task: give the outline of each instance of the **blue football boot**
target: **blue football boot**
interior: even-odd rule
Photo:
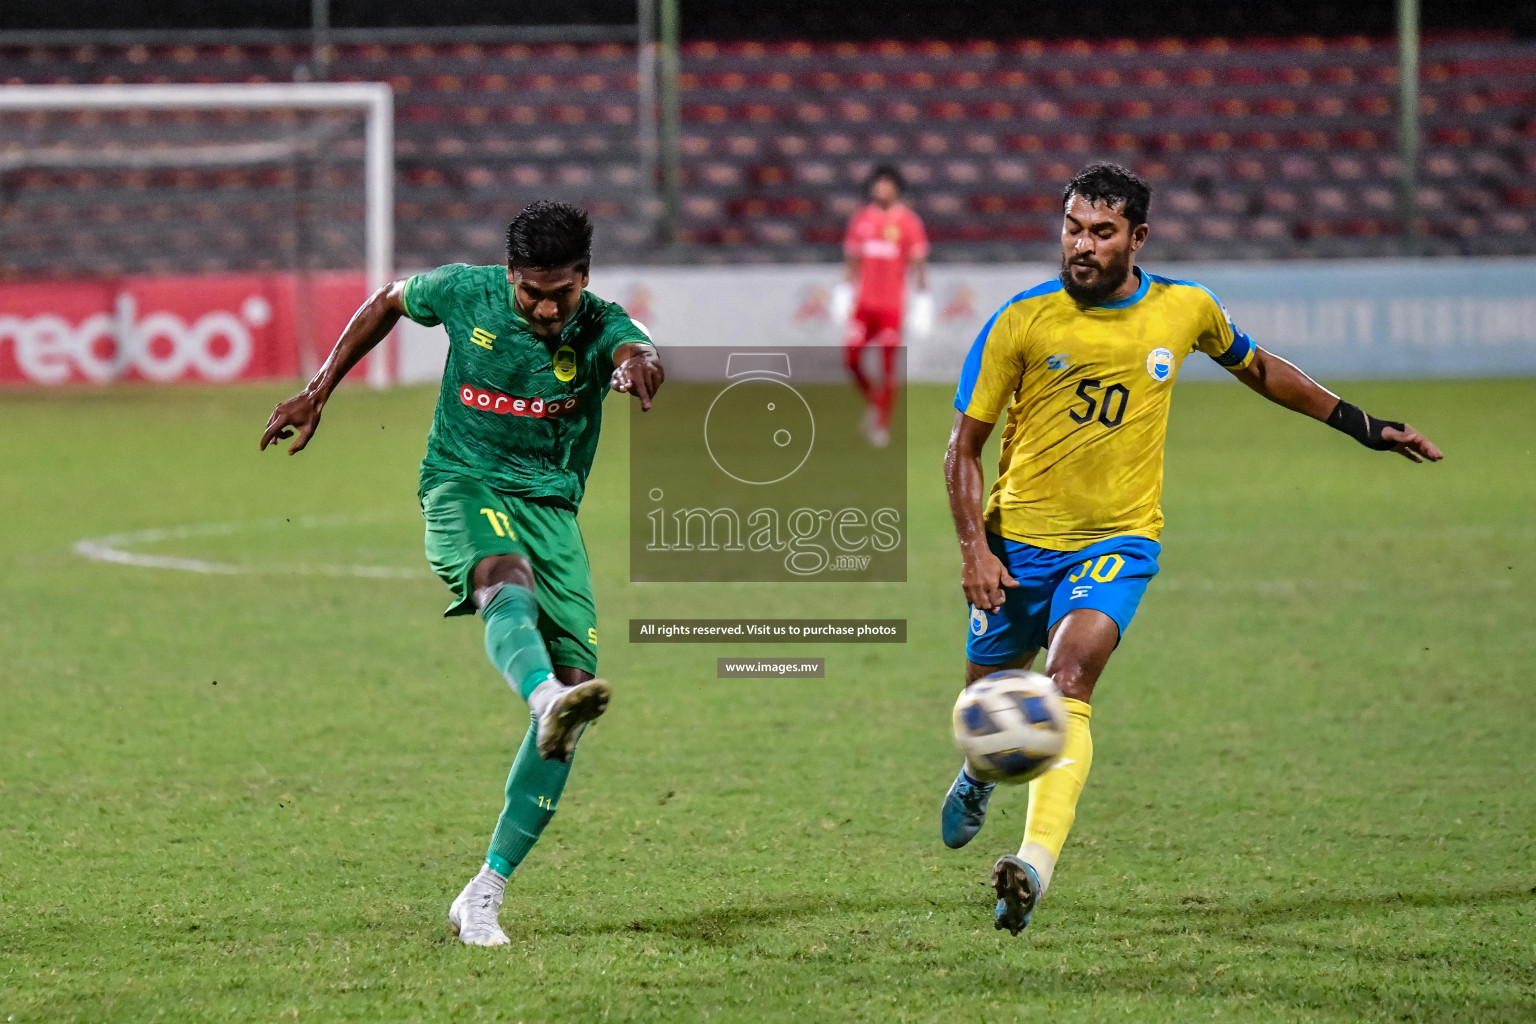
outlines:
[[[998,901],[994,911],[994,927],[1000,930],[1006,929],[1016,936],[1027,926],[1042,890],[1038,875],[1033,867],[1016,855],[1008,854],[999,858],[994,867],[992,884],[998,896]]]
[[[963,766],[944,799],[941,811],[941,832],[943,841],[950,849],[959,849],[968,843],[980,830],[984,824],[987,805],[996,783],[974,783],[966,774]]]

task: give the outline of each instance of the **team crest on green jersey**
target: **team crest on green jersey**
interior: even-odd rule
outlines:
[[[556,377],[563,382],[569,382],[575,378],[577,371],[576,351],[570,345],[562,345],[553,355],[553,370]]]

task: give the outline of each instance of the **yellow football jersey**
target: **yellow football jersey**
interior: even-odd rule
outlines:
[[[1133,296],[1098,307],[1080,307],[1055,280],[1015,296],[985,324],[965,360],[954,404],[971,418],[994,424],[1006,407],[999,474],[986,506],[986,529],[1010,539],[1053,550],[1073,551],[1116,535],[1158,538],[1164,521],[1159,504],[1171,390],[1184,358],[1198,349],[1229,369],[1247,366],[1256,352],[1253,341],[1236,328],[1214,295],[1198,284],[1159,277],[1138,269],[1140,284]]]

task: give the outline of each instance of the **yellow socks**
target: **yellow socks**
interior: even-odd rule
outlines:
[[[1030,783],[1026,826],[1020,857],[1035,868],[1043,888],[1048,886],[1055,865],[1075,818],[1076,806],[1089,772],[1092,760],[1092,743],[1089,725],[1091,707],[1087,703],[1066,697],[1061,700],[1068,714],[1067,740],[1058,765]]]

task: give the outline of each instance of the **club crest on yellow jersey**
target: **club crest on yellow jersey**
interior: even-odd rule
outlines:
[[[1146,365],[1147,372],[1155,381],[1164,382],[1170,379],[1174,365],[1174,354],[1166,347],[1156,347],[1148,354]]]

